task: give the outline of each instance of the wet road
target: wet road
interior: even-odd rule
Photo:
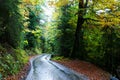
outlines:
[[[32,59],[31,59],[30,63],[31,61],[31,69],[26,79],[27,80],[89,80],[85,75],[79,74],[72,70],[68,68],[67,68],[64,66],[50,60],[51,55],[49,54],[43,54],[41,55],[36,57]]]

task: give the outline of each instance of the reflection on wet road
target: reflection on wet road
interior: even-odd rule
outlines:
[[[85,75],[79,74],[72,70],[55,62],[51,61],[50,60],[51,55],[49,54],[43,54],[41,55],[36,57],[32,59],[31,60],[31,69],[26,79],[27,80],[89,80]]]

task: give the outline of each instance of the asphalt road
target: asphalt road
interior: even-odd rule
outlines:
[[[50,60],[51,56],[50,54],[44,54],[40,55],[30,60],[31,64],[31,68],[28,75],[27,76],[25,80],[89,80],[86,76],[82,74],[78,74],[78,73],[62,65],[57,63]]]

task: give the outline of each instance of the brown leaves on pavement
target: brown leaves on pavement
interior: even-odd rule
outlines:
[[[98,67],[97,67],[94,65],[88,62],[77,60],[63,60],[59,61],[55,61],[62,64],[63,64],[63,65],[68,67],[78,72],[79,73],[83,74],[89,77],[90,79],[91,80],[110,80],[110,74],[107,72]]]

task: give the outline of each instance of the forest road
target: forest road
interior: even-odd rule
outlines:
[[[30,60],[31,64],[31,68],[25,80],[89,80],[86,76],[82,74],[78,74],[78,73],[62,65],[50,60],[51,56],[50,54],[43,54],[38,56],[34,58],[33,58]]]

